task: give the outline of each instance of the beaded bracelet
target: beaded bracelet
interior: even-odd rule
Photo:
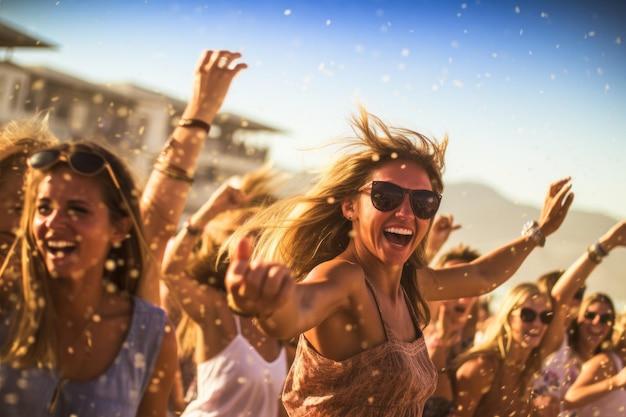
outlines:
[[[154,169],[162,173],[170,178],[183,181],[192,184],[194,181],[194,179],[190,177],[181,169],[170,164],[166,164],[160,161],[154,165]]]

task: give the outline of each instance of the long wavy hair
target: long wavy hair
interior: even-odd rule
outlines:
[[[251,230],[258,231],[253,257],[282,263],[291,268],[296,279],[301,280],[316,266],[337,257],[350,244],[352,223],[343,217],[341,205],[343,200],[356,196],[360,188],[366,184],[374,171],[393,160],[401,160],[417,164],[425,170],[436,193],[443,193],[444,158],[448,141],[447,136],[440,142],[412,130],[388,126],[384,122],[361,107],[358,114],[352,117],[352,129],[356,136],[340,139],[332,144],[340,145],[340,154],[327,169],[319,174],[317,180],[307,193],[284,199],[257,214],[243,229],[237,231],[233,239],[248,235]],[[417,286],[416,271],[426,266],[425,253],[425,237],[404,266],[401,283],[416,310],[422,327],[428,323],[430,316],[427,306]]]
[[[21,288],[14,307],[7,341],[0,351],[0,360],[9,361],[16,366],[23,367],[35,366],[52,367],[56,365],[55,351],[57,339],[55,328],[56,315],[49,293],[49,275],[43,258],[36,245],[35,233],[32,226],[37,207],[37,190],[46,173],[56,170],[68,163],[60,161],[45,170],[31,169],[27,172],[25,202],[20,225],[21,234],[18,238],[21,255]],[[145,269],[146,249],[143,233],[138,223],[140,218],[138,200],[139,194],[132,176],[123,161],[102,145],[92,141],[79,141],[70,143],[64,143],[52,148],[67,152],[84,151],[101,155],[108,164],[120,187],[117,188],[107,169],[103,170],[93,177],[102,194],[103,199],[109,210],[110,222],[115,223],[126,217],[133,218],[133,226],[122,243],[110,248],[107,265],[115,265],[115,268],[105,268],[103,274],[109,291],[113,289],[127,295],[134,295]]]
[[[572,321],[568,329],[568,340],[569,346],[577,352],[580,347],[580,321],[591,304],[598,302],[606,304],[609,307],[611,316],[611,323],[615,323],[616,313],[614,304],[610,296],[604,293],[597,292],[584,298],[580,306],[577,319]],[[612,348],[612,339],[614,330],[612,324],[607,335],[597,346],[593,353],[596,354],[608,350]]]
[[[485,329],[484,335],[480,342],[460,355],[453,363],[453,368],[457,369],[468,360],[481,355],[495,356],[501,363],[505,363],[513,344],[512,329],[509,321],[511,312],[518,308],[528,300],[538,298],[544,298],[551,304],[549,296],[540,290],[536,284],[532,283],[522,283],[511,288],[502,300],[499,308]],[[535,347],[531,352],[526,362],[522,377],[521,386],[525,386],[530,380],[533,374],[539,370],[541,366],[541,357],[539,347]]]

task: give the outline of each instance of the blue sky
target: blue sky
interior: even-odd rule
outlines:
[[[299,1],[234,0],[158,1],[141,0],[95,1],[46,0],[0,0],[0,19],[61,46],[58,51],[14,51],[14,62],[46,65],[95,82],[131,82],[186,99],[190,93],[192,72],[202,49],[229,49],[242,52],[250,68],[237,78],[223,108],[286,130],[283,136],[266,140],[276,163],[291,169],[313,168],[326,161],[333,149],[310,149],[351,132],[347,121],[359,103],[391,124],[404,126],[439,137],[447,133],[450,138],[445,177],[446,182],[475,181],[484,183],[517,202],[541,206],[548,183],[563,176],[572,175],[577,209],[596,211],[618,218],[626,218],[626,71],[626,2],[618,0],[553,0],[531,1],[488,0],[460,2],[427,0]]]

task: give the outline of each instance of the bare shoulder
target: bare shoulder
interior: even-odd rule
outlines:
[[[456,373],[457,375],[457,379],[464,378],[475,380],[480,379],[481,381],[490,383],[499,369],[500,363],[498,359],[495,355],[484,353],[478,353],[475,355],[470,357],[459,366]]]
[[[602,352],[594,356],[587,361],[583,364],[583,368],[585,368],[589,371],[598,371],[615,373],[617,368],[616,367],[613,358],[610,354],[606,352]]]
[[[341,258],[335,258],[333,259],[322,263],[316,266],[307,276],[303,281],[306,282],[313,282],[328,281],[336,283],[338,285],[349,285],[358,282],[364,282],[365,274],[363,268],[357,264]]]

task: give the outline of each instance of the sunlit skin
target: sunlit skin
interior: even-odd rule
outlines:
[[[20,217],[23,203],[23,172],[19,171],[8,172],[0,184],[0,213],[3,213],[0,217],[0,245],[10,244],[15,236],[15,232],[19,226]]]
[[[354,244],[350,254],[355,257],[358,263],[364,266],[364,270],[378,270],[390,268],[396,273],[400,274],[404,263],[415,250],[424,237],[432,220],[416,218],[412,210],[408,195],[405,195],[401,205],[397,208],[388,212],[382,212],[372,206],[370,194],[370,189],[364,189],[354,201],[353,232],[359,237],[352,240]],[[412,163],[407,163],[403,161],[392,161],[372,173],[371,180],[391,182],[407,189],[418,190],[416,189],[433,190],[429,179],[424,169]],[[390,236],[394,232],[408,237],[406,242],[390,240]]]
[[[461,330],[466,323],[468,321],[471,309],[478,299],[478,297],[463,297],[454,299],[441,301],[441,304],[445,306],[445,310],[446,318],[448,319],[454,330]],[[447,267],[464,263],[464,261],[455,259],[447,262],[442,267]]]
[[[509,321],[511,328],[511,335],[514,344],[523,349],[532,349],[539,346],[548,327],[547,325],[541,322],[539,314],[545,311],[551,311],[551,305],[549,301],[546,297],[535,297],[525,301],[516,309],[512,311],[509,317]],[[524,322],[519,316],[521,309],[526,307],[533,309],[538,313],[533,322]]]
[[[107,253],[115,236],[121,232],[109,222],[109,211],[102,199],[100,189],[95,185],[92,178],[77,174],[68,168],[60,168],[49,173],[42,182],[39,188],[33,225],[39,251],[43,256],[48,270],[53,277],[78,279],[84,276],[97,276],[102,274]]]

